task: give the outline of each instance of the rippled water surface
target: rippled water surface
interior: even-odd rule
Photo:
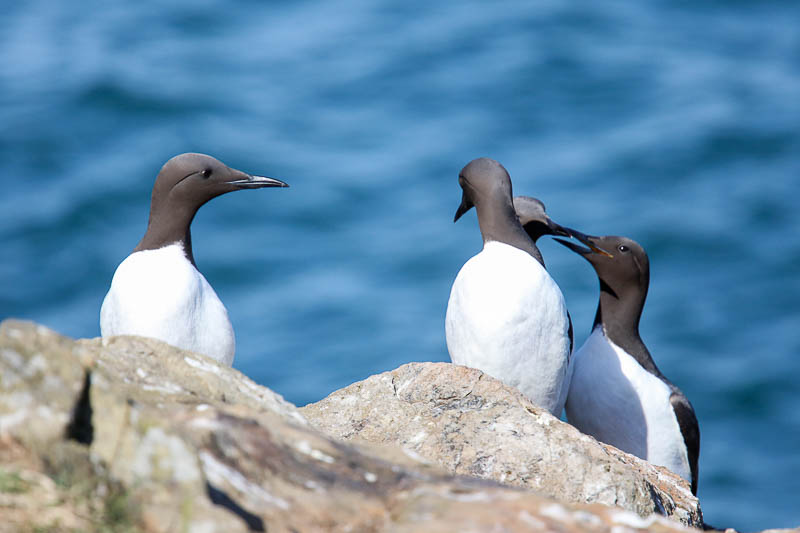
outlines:
[[[800,267],[800,5],[795,2],[672,2],[575,4],[564,2],[291,2],[58,3],[33,1],[10,4],[0,22],[0,315],[34,319],[72,337],[97,336],[99,307],[114,270],[145,232],[151,185],[162,163],[185,150],[211,153],[237,169],[283,178],[292,188],[229,194],[203,207],[192,226],[196,262],[226,304],[237,333],[236,367],[299,405],[316,400],[352,382],[411,361],[447,361],[442,324],[450,286],[460,266],[481,247],[474,211],[454,225],[451,220],[461,198],[456,173],[471,158],[488,154],[508,167],[517,193],[541,197],[555,220],[591,233],[628,235],[643,244],[651,257],[651,287],[641,329],[661,370],[683,389],[696,408],[702,431],[699,496],[708,522],[747,530],[800,525]],[[566,294],[580,344],[587,337],[596,305],[597,282],[589,265],[548,239],[541,245],[548,267]]]

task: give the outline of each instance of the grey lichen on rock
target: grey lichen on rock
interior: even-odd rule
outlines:
[[[644,517],[615,507],[574,503],[567,496],[560,502],[533,492],[502,485],[490,479],[503,463],[502,446],[473,453],[457,441],[468,427],[459,428],[458,411],[464,424],[471,420],[470,410],[487,415],[486,421],[499,434],[537,434],[533,426],[558,422],[544,419],[484,377],[477,380],[495,388],[499,398],[489,401],[490,390],[447,383],[455,377],[443,374],[426,393],[415,380],[387,374],[370,378],[382,382],[386,394],[360,387],[356,396],[342,390],[341,401],[329,401],[330,431],[345,417],[343,406],[361,402],[366,414],[370,403],[393,395],[398,401],[394,414],[377,409],[371,416],[381,417],[381,425],[368,418],[358,421],[348,415],[347,437],[373,434],[356,444],[333,438],[312,427],[302,413],[313,414],[313,423],[320,424],[320,415],[307,408],[301,411],[270,390],[204,356],[186,352],[154,340],[129,337],[73,341],[33,323],[6,321],[0,325],[0,476],[7,491],[0,491],[0,531],[227,531],[527,531],[534,529],[607,532],[618,529],[680,531],[681,524],[655,515]],[[424,429],[428,435],[441,430],[450,435],[459,457],[422,460],[423,450],[409,444],[432,442],[417,434]],[[527,488],[544,474],[529,464],[526,472],[507,470],[503,481]],[[512,427],[517,419],[503,420],[494,410],[517,401],[529,418],[522,429]],[[400,444],[375,444],[380,426]],[[435,420],[416,425],[433,411],[448,424],[438,429]],[[559,451],[555,440],[547,453],[551,459],[571,450]],[[627,467],[618,459],[622,468],[643,468],[632,459]],[[400,424],[415,432],[406,440]],[[588,474],[605,467],[586,465]],[[473,419],[474,430],[480,432],[480,423]],[[537,492],[546,492],[544,480]],[[471,476],[452,476],[453,471]]]

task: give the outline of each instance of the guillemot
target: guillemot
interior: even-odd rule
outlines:
[[[187,153],[173,157],[165,163],[157,177],[152,191],[149,221],[145,235],[132,252],[117,268],[100,311],[100,325],[102,338],[117,335],[137,335],[156,338],[178,347],[207,355],[226,365],[232,365],[235,351],[234,332],[225,307],[209,283],[196,267],[192,251],[190,225],[198,209],[212,198],[237,190],[289,186],[282,181],[267,177],[255,176],[230,168],[210,155]]]
[[[573,356],[572,378],[566,403],[567,420],[583,432],[656,465],[666,467],[691,483],[692,493],[696,495],[698,482],[699,426],[693,407],[685,395],[660,372],[639,334],[639,324],[649,285],[649,261],[645,250],[633,240],[616,236],[588,237],[593,246],[611,253],[605,255],[561,239],[556,240],[589,261],[596,271],[600,286],[599,302],[591,334],[584,344]]]
[[[478,158],[466,165],[459,174],[459,183],[463,191],[462,200],[454,218],[455,222],[471,208],[476,207],[484,249],[464,264],[453,283],[447,308],[445,324],[447,346],[452,363],[476,368],[518,389],[534,403],[559,417],[563,404],[562,388],[568,367],[570,348],[569,321],[563,295],[555,282],[546,271],[540,251],[524,229],[515,211],[510,176],[500,162],[487,158]],[[558,226],[545,215],[542,219],[546,233],[570,236],[568,229]]]

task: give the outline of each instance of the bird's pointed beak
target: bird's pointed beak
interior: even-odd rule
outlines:
[[[586,247],[578,245],[570,241],[558,238],[555,238],[554,240],[568,248],[574,252],[580,255],[586,256],[591,254],[592,250]]]
[[[241,189],[251,189],[271,187],[289,187],[288,184],[280,180],[274,178],[261,176],[255,176],[239,171],[234,171],[234,180],[228,182],[229,184]]]
[[[466,212],[473,207],[473,203],[467,198],[466,192],[462,192],[462,200],[455,214],[454,219],[454,223]]]
[[[568,237],[568,238],[572,236],[569,230],[558,224],[548,217],[546,219],[546,225],[549,231],[549,235],[556,235]]]
[[[573,251],[582,255],[587,255],[591,253],[595,253],[606,257],[613,258],[613,255],[596,245],[592,240],[597,238],[590,236],[570,228],[564,228],[570,236],[576,239],[587,246],[588,249],[570,242],[559,239],[554,239],[569,248]]]

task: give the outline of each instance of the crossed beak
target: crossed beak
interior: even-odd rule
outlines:
[[[587,246],[587,248],[577,245],[571,242],[560,239],[554,239],[559,243],[567,247],[573,251],[581,255],[586,255],[594,253],[611,258],[613,258],[613,255],[596,245],[592,240],[597,238],[590,236],[570,228],[563,228],[568,232],[570,236],[576,239]]]

